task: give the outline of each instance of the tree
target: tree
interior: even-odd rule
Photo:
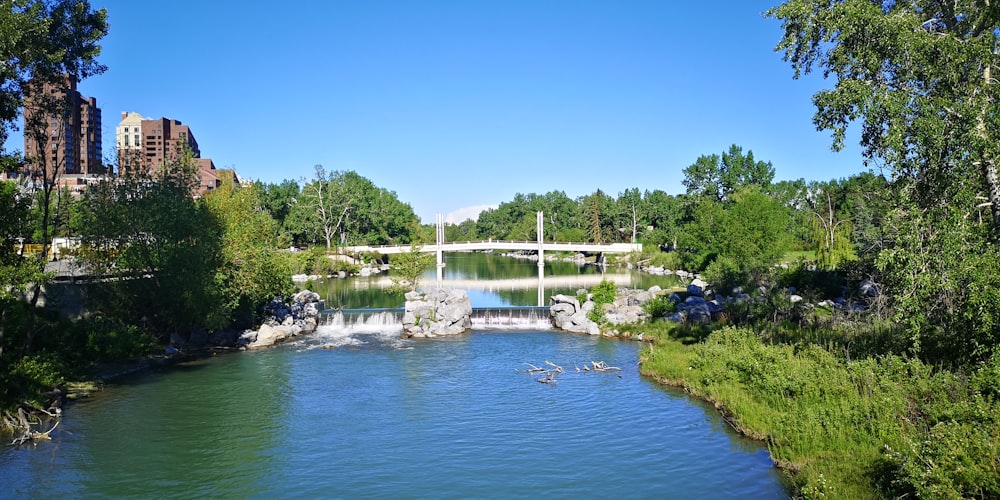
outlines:
[[[285,232],[291,233],[286,222],[300,192],[300,188],[297,182],[293,180],[285,180],[278,184],[265,184],[258,180],[254,184],[261,205],[271,216],[277,222],[279,229]]]
[[[690,223],[686,225],[680,242],[681,248],[686,250],[682,255],[688,265],[699,270],[716,270],[716,275],[723,274],[728,284],[758,284],[766,273],[786,252],[788,239],[787,227],[789,221],[787,208],[755,188],[749,188],[734,194],[730,203],[726,204],[706,198],[694,205]]]
[[[860,125],[860,142],[866,162],[884,166],[891,174],[891,207],[883,225],[889,229],[875,241],[883,246],[876,261],[899,322],[908,327],[915,353],[938,362],[963,364],[989,358],[996,349],[1000,323],[995,317],[996,289],[996,263],[1000,258],[1000,184],[996,160],[1000,152],[998,87],[993,70],[1000,56],[1000,8],[987,0],[885,2],[865,0],[789,0],[767,13],[781,21],[785,33],[776,48],[792,66],[796,78],[817,69],[836,80],[833,86],[814,94],[816,127],[833,133],[833,149],[842,149],[850,124]]]
[[[224,176],[222,185],[206,194],[201,200],[216,225],[220,228],[222,260],[214,275],[222,300],[220,312],[240,321],[245,326],[252,326],[256,311],[271,299],[288,295],[292,291],[291,270],[284,259],[280,259],[276,251],[278,236],[278,224],[268,213],[260,210],[259,192],[256,186],[244,187],[237,184],[231,176]]]
[[[832,195],[828,192],[823,192],[821,198],[825,198],[826,206],[820,205],[813,212],[815,246],[818,266],[821,269],[833,270],[843,261],[852,260],[856,258],[855,248],[851,240],[853,226],[850,220],[838,218],[834,210]]]
[[[4,144],[17,118],[30,82],[36,85],[59,82],[65,75],[80,80],[103,73],[107,69],[96,61],[101,49],[99,42],[108,32],[105,9],[94,11],[86,0],[18,0],[5,2],[5,8],[0,11],[0,54],[0,83],[0,147]]]
[[[435,262],[435,258],[433,254],[422,252],[422,248],[418,245],[412,245],[410,251],[397,254],[391,258],[392,267],[394,274],[392,278],[392,285],[391,289],[394,291],[413,291],[417,289],[419,285],[421,277],[425,269]]]
[[[695,163],[684,169],[684,177],[683,183],[689,195],[704,196],[720,201],[726,201],[734,192],[747,187],[754,186],[765,188],[772,182],[774,170],[770,162],[755,161],[752,150],[744,156],[742,152],[742,148],[734,144],[729,150],[721,155],[700,156]]]
[[[648,233],[644,235],[643,242],[660,246],[669,244],[673,248],[677,248],[677,239],[680,232],[685,213],[683,197],[676,197],[668,194],[661,190],[654,190],[644,192],[644,203],[642,207],[645,213],[642,217],[653,229],[652,234]]]
[[[353,208],[353,202],[358,195],[350,190],[345,181],[343,173],[338,171],[327,172],[322,165],[315,165],[315,178],[303,187],[301,194],[297,201],[297,205],[303,208],[306,220],[311,221],[309,231],[320,234],[324,240],[327,249],[331,249],[337,233],[341,231],[345,221]]]
[[[631,233],[630,243],[636,243],[637,239],[638,229],[640,222],[640,206],[643,201],[642,196],[637,188],[632,188],[620,193],[616,202],[619,208],[620,213],[625,214],[625,220]]]
[[[152,173],[137,172],[92,186],[84,193],[75,229],[81,237],[82,257],[95,276],[103,279],[92,290],[92,297],[102,311],[122,323],[140,325],[166,339],[173,333],[187,334],[199,328],[216,329],[225,326],[230,319],[217,273],[223,261],[221,242],[222,229],[204,204],[197,203],[191,196],[196,170],[190,151],[180,157],[172,159]]]
[[[24,307],[23,297],[31,283],[41,282],[45,279],[36,265],[24,256],[22,251],[26,233],[29,229],[29,211],[32,199],[13,182],[7,181],[0,181],[0,220],[0,375],[4,372],[4,353],[7,340],[6,336],[8,315],[14,308]]]
[[[1000,115],[997,111],[998,86],[991,68],[999,63],[1000,11],[987,0],[918,0],[907,2],[792,0],[770,10],[767,14],[781,20],[785,34],[776,48],[792,66],[796,78],[817,68],[837,79],[833,88],[820,91],[812,98],[818,110],[813,120],[818,128],[833,131],[833,148],[842,149],[849,124],[860,121],[863,152],[868,161],[883,162],[899,178],[909,178],[917,184],[914,201],[928,206],[953,197],[964,184],[984,192],[992,214],[993,233],[1000,231],[1000,180],[995,159],[1000,151],[996,135],[1000,127]]]

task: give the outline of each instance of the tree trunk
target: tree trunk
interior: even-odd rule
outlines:
[[[992,160],[983,159],[982,166],[987,185],[987,192],[993,219],[993,230],[995,234],[1000,234],[1000,175],[998,171],[996,163]]]

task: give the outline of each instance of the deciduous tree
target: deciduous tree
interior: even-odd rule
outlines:
[[[754,186],[765,188],[772,182],[774,170],[770,162],[758,161],[754,159],[753,152],[749,150],[745,156],[741,147],[733,144],[727,152],[723,152],[721,156],[717,155],[700,156],[695,163],[684,169],[684,177],[683,183],[689,195],[703,196],[720,201],[726,201],[734,192],[747,187]]]

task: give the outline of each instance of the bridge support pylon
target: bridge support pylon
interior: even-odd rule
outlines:
[[[538,257],[537,263],[539,283],[537,300],[539,308],[540,307],[544,306],[544,268],[545,264],[544,253],[544,239],[543,235],[544,231],[544,215],[542,211],[538,211],[536,214],[536,229],[538,244],[537,258]]]
[[[439,212],[436,216],[436,275],[438,286],[441,286],[443,279],[443,272],[445,265],[443,254],[444,254],[442,246],[445,241],[445,234],[444,215]]]

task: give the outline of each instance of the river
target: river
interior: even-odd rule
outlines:
[[[390,331],[360,332],[326,326],[314,335],[273,349],[222,356],[159,372],[144,373],[115,382],[90,399],[71,405],[50,443],[0,450],[0,497],[315,498],[399,497],[408,498],[564,498],[586,496],[629,498],[788,498],[764,448],[733,433],[711,408],[677,391],[662,388],[639,375],[636,361],[640,344],[546,330],[505,331],[479,330],[452,338],[407,340]],[[546,368],[546,360],[564,368],[553,383],[538,383],[543,374],[524,372],[533,365]],[[582,370],[596,361],[621,369],[601,372]],[[492,302],[510,301],[494,293]]]

